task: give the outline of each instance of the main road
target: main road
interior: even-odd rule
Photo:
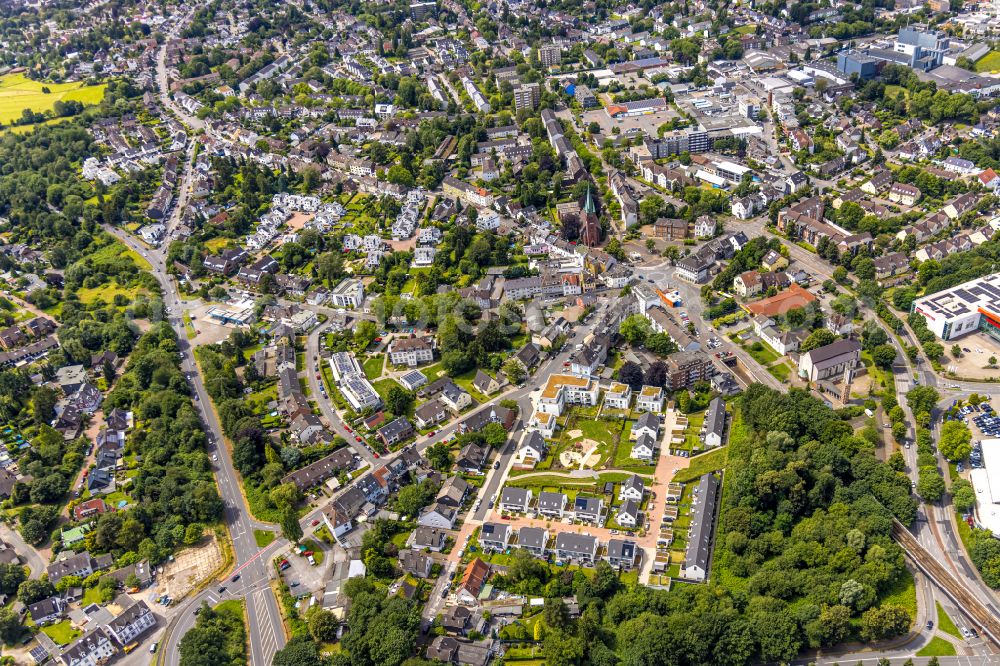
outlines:
[[[224,518],[230,534],[239,580],[228,584],[228,595],[245,598],[250,642],[250,664],[266,666],[271,663],[273,656],[285,643],[283,623],[276,601],[269,588],[269,557],[255,545],[254,529],[262,526],[252,518],[246,505],[221,426],[213,409],[191,346],[187,339],[183,318],[183,304],[174,281],[168,273],[164,248],[148,248],[122,230],[108,227],[108,231],[148,260],[163,293],[165,317],[177,334],[181,366],[189,382],[198,412],[205,427],[220,495],[224,504]],[[161,650],[162,662],[174,666],[180,663],[178,643],[196,619],[196,611],[204,600],[215,604],[224,595],[213,588],[196,595],[179,607],[167,630]],[[158,50],[156,76],[160,102],[190,129],[203,130],[206,126],[202,120],[186,113],[170,97],[168,72],[166,66],[166,43],[177,37],[196,9],[196,5],[177,21]],[[177,200],[168,225],[170,231],[177,223],[190,190],[194,140],[189,138]]]

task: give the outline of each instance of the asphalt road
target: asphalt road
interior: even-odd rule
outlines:
[[[269,580],[268,557],[258,557],[260,552],[253,535],[254,527],[265,527],[253,519],[244,503],[239,480],[233,468],[229,449],[225,444],[222,429],[213,410],[198,367],[193,358],[193,349],[187,339],[182,316],[183,306],[175,285],[168,273],[161,251],[147,248],[134,238],[119,229],[106,228],[129,247],[145,256],[162,288],[167,319],[177,333],[182,369],[187,376],[195,402],[209,439],[209,452],[214,458],[213,469],[224,505],[224,519],[229,529],[237,565],[242,580],[229,584],[228,594],[239,597],[245,596],[248,590]],[[268,664],[276,651],[284,645],[285,639],[279,610],[272,594],[268,592],[247,605],[252,664]],[[181,608],[174,618],[164,646],[166,663],[172,666],[180,663],[177,645],[184,632],[194,624],[194,611],[208,593],[203,593]]]

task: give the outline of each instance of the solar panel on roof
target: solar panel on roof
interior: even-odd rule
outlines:
[[[955,289],[953,293],[956,296],[966,302],[977,300],[974,296],[967,291],[963,289]]]

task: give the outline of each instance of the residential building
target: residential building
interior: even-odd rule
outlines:
[[[507,523],[487,522],[482,525],[479,538],[479,542],[483,549],[501,552],[507,549],[512,536],[512,531]]]
[[[556,537],[555,554],[561,561],[573,561],[585,564],[594,564],[599,544],[597,537],[569,532],[559,532]]]
[[[434,355],[434,345],[433,338],[409,337],[411,338],[394,338],[388,347],[389,361],[395,365],[403,365],[412,367],[433,361]]]
[[[711,400],[704,420],[700,436],[705,445],[713,447],[719,446],[723,443],[726,425],[726,406],[724,401],[717,396]]]
[[[574,500],[573,510],[576,520],[593,523],[601,523],[604,505],[602,498],[588,497],[578,495]]]
[[[568,498],[563,492],[541,491],[538,498],[537,513],[545,517],[560,519],[563,517],[568,502]]]
[[[531,527],[522,527],[518,532],[518,547],[529,551],[537,557],[544,557],[546,553],[549,536],[548,531],[543,528]]]
[[[624,481],[619,489],[618,496],[619,501],[632,500],[637,502],[641,502],[645,493],[645,484],[641,477],[633,474]]]
[[[612,382],[610,386],[605,390],[604,399],[604,408],[622,409],[626,410],[630,407],[632,394],[630,386],[617,382]]]
[[[664,396],[662,387],[652,386],[643,386],[636,399],[636,410],[640,411],[658,413],[663,411]]]
[[[525,513],[528,511],[532,497],[532,491],[527,488],[508,487],[503,488],[499,504],[499,510],[514,513]]]
[[[105,626],[106,631],[119,645],[123,647],[129,644],[142,634],[155,626],[157,622],[156,617],[149,608],[144,600],[135,601],[129,596],[122,594],[115,600],[115,604],[124,610]]]
[[[691,522],[682,575],[689,580],[702,581],[707,577],[710,565],[712,537],[713,533],[717,498],[720,484],[718,477],[713,474],[706,474],[700,480],[694,494],[691,510]]]
[[[357,310],[361,308],[365,299],[363,282],[355,278],[346,278],[339,282],[336,286],[330,293],[329,299],[334,307],[343,308],[351,310]]]
[[[608,544],[607,553],[607,559],[611,566],[617,568],[624,570],[628,570],[634,567],[637,562],[637,557],[640,550],[634,541],[623,539],[611,539]]]

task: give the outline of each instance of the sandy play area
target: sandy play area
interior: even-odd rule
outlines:
[[[598,452],[598,442],[590,439],[583,439],[572,444],[570,448],[560,453],[560,462],[564,468],[573,468],[578,467],[579,469],[590,468],[597,466],[601,458]],[[583,433],[579,430],[569,431],[570,438],[581,437]]]

